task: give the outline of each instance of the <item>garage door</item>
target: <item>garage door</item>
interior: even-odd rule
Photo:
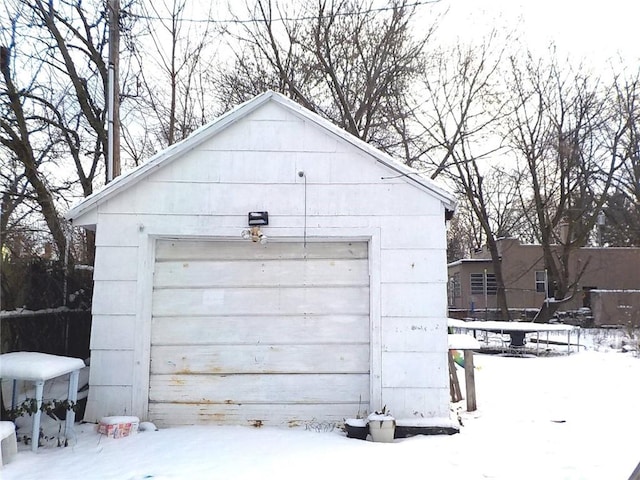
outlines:
[[[369,401],[369,280],[366,243],[270,243],[163,240],[157,243],[153,292],[149,408],[149,417],[161,425],[213,423],[219,424],[296,425],[311,421],[339,421],[367,408]]]

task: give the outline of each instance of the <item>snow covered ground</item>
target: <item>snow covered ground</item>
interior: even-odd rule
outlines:
[[[122,439],[111,439],[97,434],[95,424],[76,425],[77,436],[67,448],[44,446],[35,454],[21,444],[17,457],[0,472],[2,480],[56,479],[299,479],[388,478],[475,479],[627,479],[640,460],[640,408],[640,357],[609,348],[606,338],[594,348],[567,356],[519,358],[480,354],[475,356],[478,411],[471,413],[464,412],[465,402],[451,406],[454,417],[459,413],[463,425],[459,434],[451,436],[422,436],[397,440],[391,444],[379,444],[347,438],[342,431],[300,427],[292,429],[204,426],[173,428],[142,432]],[[462,387],[464,375],[459,374]]]

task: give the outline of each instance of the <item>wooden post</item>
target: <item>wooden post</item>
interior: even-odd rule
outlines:
[[[473,350],[465,349],[464,352],[465,384],[466,389],[467,411],[471,412],[477,410],[474,367],[473,358]]]
[[[448,353],[449,377],[450,381],[450,390],[451,402],[455,403],[463,399],[461,392],[457,375],[455,364],[451,350],[449,350]]]

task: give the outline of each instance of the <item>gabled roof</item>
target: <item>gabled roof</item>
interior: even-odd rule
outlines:
[[[351,144],[374,158],[379,162],[399,174],[405,181],[415,184],[441,201],[447,210],[453,212],[456,205],[455,197],[449,192],[439,187],[417,171],[397,161],[390,156],[303,107],[281,94],[271,91],[267,91],[234,108],[210,123],[199,128],[188,137],[156,154],[140,166],[116,178],[111,182],[87,197],[67,212],[65,217],[71,221],[96,207],[103,202],[134,185],[151,173],[184,154],[248,115],[269,101],[275,102],[308,121]]]

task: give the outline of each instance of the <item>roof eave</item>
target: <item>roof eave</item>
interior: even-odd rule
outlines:
[[[457,202],[453,194],[439,187],[416,170],[399,163],[392,157],[333,124],[329,121],[308,110],[285,96],[272,91],[267,91],[239,105],[219,117],[213,122],[199,128],[188,137],[156,154],[138,168],[118,177],[102,188],[84,199],[65,214],[66,219],[72,221],[84,215],[119,192],[143,179],[148,173],[194,148],[217,133],[233,124],[240,119],[258,108],[268,101],[273,100],[295,112],[311,122],[344,140],[373,157],[380,163],[421,188],[429,192],[442,202],[448,215],[455,210]]]

